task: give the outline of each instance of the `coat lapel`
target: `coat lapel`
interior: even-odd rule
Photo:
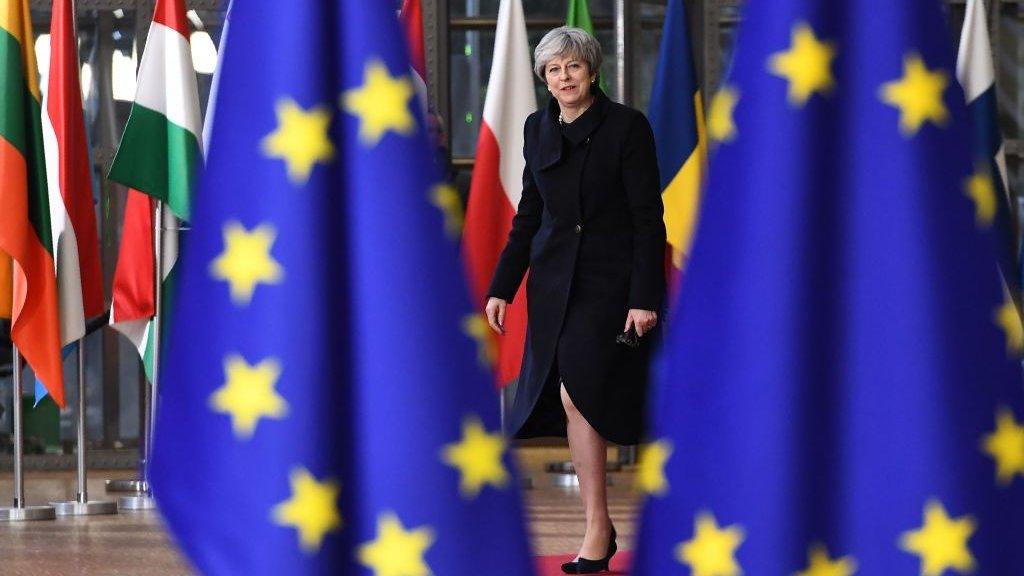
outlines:
[[[549,168],[559,163],[563,155],[563,134],[575,146],[585,143],[589,144],[589,139],[605,117],[609,107],[609,98],[595,85],[595,100],[590,109],[586,110],[582,115],[563,129],[558,124],[559,109],[557,102],[553,97],[549,99],[548,105],[540,123],[540,140],[538,150],[538,163],[540,171]]]
[[[561,160],[563,151],[561,130],[558,121],[559,114],[557,102],[553,97],[549,99],[547,108],[540,121],[540,128],[538,152],[538,165],[540,170],[544,170],[553,166]]]
[[[582,115],[573,122],[564,127],[563,133],[568,140],[575,146],[585,143],[589,144],[589,140],[603,120],[609,108],[609,100],[599,88],[595,86],[595,102]]]

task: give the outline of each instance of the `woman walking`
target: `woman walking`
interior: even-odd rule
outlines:
[[[528,335],[519,382],[508,415],[509,429],[518,437],[567,436],[586,514],[587,530],[577,559],[562,566],[564,572],[584,574],[604,571],[617,548],[615,531],[608,513],[605,470],[607,441],[629,446],[641,441],[648,363],[665,287],[664,267],[666,238],[654,140],[650,125],[641,112],[610,101],[597,84],[602,57],[599,42],[579,28],[561,27],[550,31],[536,47],[534,69],[552,95],[546,107],[529,116],[525,125],[523,193],[509,236],[490,285],[486,313],[491,328],[502,334],[505,311],[527,272]]]

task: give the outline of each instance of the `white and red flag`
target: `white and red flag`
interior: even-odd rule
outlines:
[[[421,0],[404,0],[399,14],[399,20],[405,36],[414,86],[424,112],[428,111],[428,98],[425,49],[423,21]]]
[[[399,18],[407,41],[411,67],[418,77],[417,82],[425,85],[426,73],[425,46],[424,42],[422,9],[421,0],[404,0],[400,11]]]
[[[51,45],[47,87],[42,104],[42,128],[46,165],[50,215],[58,290],[60,337],[62,347],[84,337],[86,319],[102,315],[105,307],[97,228],[92,186],[92,171],[85,130],[74,14],[72,0],[54,0],[50,29]]]
[[[520,0],[502,0],[499,7],[493,61],[484,108],[465,222],[463,249],[470,282],[470,289],[477,305],[483,306],[488,285],[508,236],[522,194],[522,179],[525,162],[523,155],[523,132],[526,119],[536,108],[536,98],[524,14]],[[497,339],[496,379],[499,386],[503,386],[518,377],[526,334],[526,299],[524,282],[506,313],[504,337],[488,336]]]

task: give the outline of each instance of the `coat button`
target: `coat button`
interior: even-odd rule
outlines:
[[[577,224],[575,227],[575,232],[578,234],[580,234],[582,230],[582,226],[581,224]]]

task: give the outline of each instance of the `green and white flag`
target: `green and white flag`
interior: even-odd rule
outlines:
[[[595,35],[594,28],[589,12],[589,8],[587,0],[570,0],[566,20],[566,25],[583,29],[591,35]],[[602,91],[606,94],[608,93],[606,82],[603,74],[599,74],[599,85]],[[600,69],[596,72],[600,73]]]

